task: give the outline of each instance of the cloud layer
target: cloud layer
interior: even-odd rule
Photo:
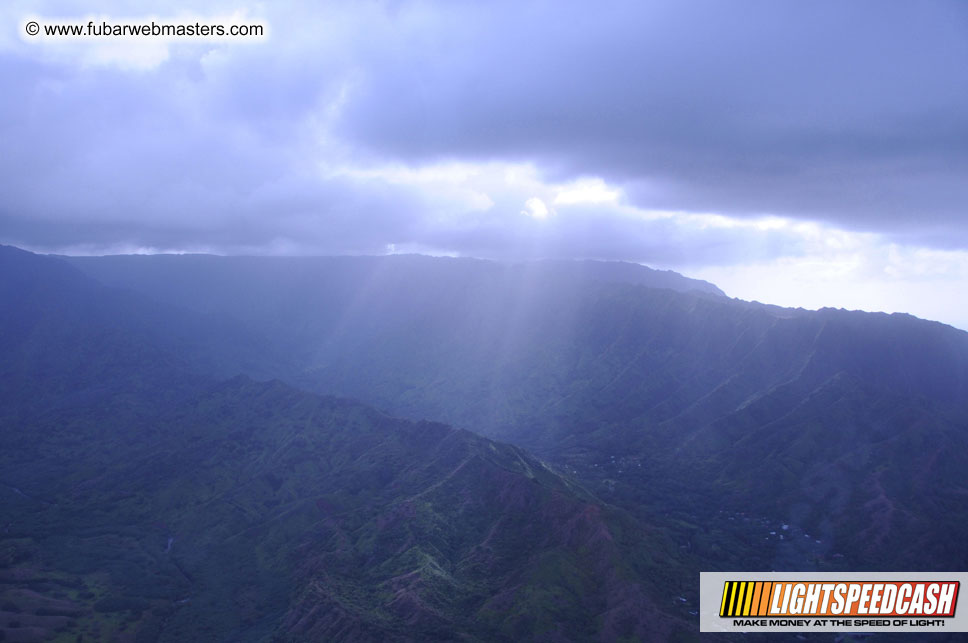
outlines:
[[[849,235],[853,251],[891,280],[887,248],[921,258],[968,252],[968,9],[960,2],[686,2],[398,2],[241,5],[223,2],[176,9],[143,3],[7,3],[0,11],[8,30],[0,38],[0,73],[7,98],[0,103],[1,172],[0,241],[38,249],[95,252],[139,249],[263,253],[369,253],[412,250],[507,258],[542,256],[621,259],[707,271],[808,262],[828,254],[816,240]],[[41,20],[191,15],[251,17],[270,26],[270,37],[260,43],[31,40],[20,27],[28,14]]]

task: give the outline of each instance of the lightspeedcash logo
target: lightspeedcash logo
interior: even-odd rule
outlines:
[[[700,631],[968,631],[968,617],[958,615],[957,608],[961,584],[968,576],[962,573],[941,573],[928,575],[905,573],[792,573],[746,574],[702,573],[700,583]]]
[[[812,616],[816,617],[865,616],[911,616],[954,617],[960,583],[956,581],[927,582],[790,582],[751,581],[727,581],[724,585],[720,613],[720,617],[753,616]]]

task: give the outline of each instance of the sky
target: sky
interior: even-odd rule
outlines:
[[[634,261],[714,282],[731,296],[782,305],[904,312],[968,328],[968,2],[638,0],[631,2],[469,2],[104,2],[12,1],[0,4],[0,243],[53,253],[194,252],[283,255],[425,253],[513,260],[553,257]],[[146,23],[262,24],[267,34],[258,38],[56,37],[27,35],[26,23]]]

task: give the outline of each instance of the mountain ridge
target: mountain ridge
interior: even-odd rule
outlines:
[[[299,278],[241,279],[222,261],[217,289],[214,275],[195,266],[189,294],[174,275],[160,268],[142,282],[134,269],[123,272],[128,284],[146,294],[168,274],[165,296],[175,302],[201,301],[248,323],[265,336],[286,338],[300,350],[282,378],[301,388],[358,398],[398,416],[434,419],[518,444],[577,473],[592,491],[651,522],[671,511],[685,524],[700,524],[710,501],[736,508],[752,497],[760,510],[809,532],[824,530],[821,546],[791,558],[812,568],[849,563],[869,569],[881,555],[862,544],[859,534],[878,532],[893,548],[896,563],[910,565],[919,546],[946,552],[962,527],[946,518],[942,507],[963,505],[956,497],[919,503],[904,479],[934,481],[919,488],[946,498],[950,489],[968,485],[960,476],[963,427],[968,425],[968,333],[908,315],[826,309],[788,309],[701,293],[670,291],[622,281],[576,280],[555,264],[496,275],[486,261],[425,261],[412,271],[400,262],[393,271],[360,272],[351,280],[306,268]],[[934,460],[915,457],[924,440],[941,448]],[[886,499],[896,509],[895,520],[883,521],[880,480]],[[948,523],[948,531],[929,529],[912,541],[917,525]],[[688,542],[702,540],[700,530],[684,530],[674,536]],[[85,258],[82,264],[110,274],[108,263]],[[848,491],[811,481],[829,475]],[[682,499],[678,506],[662,500],[661,488]],[[877,460],[894,463],[891,474],[878,473]],[[156,266],[178,266],[177,256],[154,261]],[[247,314],[268,300],[271,313]],[[230,300],[219,309],[219,296]],[[130,261],[114,258],[115,267]]]
[[[186,607],[183,637],[203,623],[217,632],[298,631],[302,637],[405,637],[398,623],[414,619],[431,638],[465,627],[485,638],[646,638],[683,635],[695,601],[695,574],[701,570],[939,570],[968,564],[963,544],[968,528],[968,334],[946,325],[897,314],[784,309],[701,292],[681,292],[624,281],[575,276],[559,266],[497,267],[486,262],[456,260],[241,262],[171,256],[133,261],[152,270],[131,269],[131,257],[80,262],[117,279],[44,290],[0,320],[29,330],[27,343],[0,332],[0,349],[21,357],[0,362],[5,380],[20,386],[3,406],[4,437],[27,464],[10,461],[7,502],[53,520],[64,492],[29,480],[51,463],[31,432],[16,434],[15,426],[43,426],[61,454],[68,443],[87,467],[111,468],[95,437],[112,438],[120,451],[137,447],[139,433],[117,432],[121,426],[143,426],[166,466],[140,455],[131,476],[176,472],[183,483],[127,497],[93,475],[73,482],[92,488],[91,505],[129,513],[146,502],[183,504],[199,497],[224,498],[209,518],[233,526],[241,542],[260,533],[273,543],[300,543],[307,569],[270,557],[208,587],[205,595],[249,620],[213,619]],[[335,466],[319,464],[290,486],[265,454],[284,453],[292,466],[304,466],[315,439],[303,409],[333,403],[363,428]],[[207,567],[202,554],[220,528],[200,514],[193,520],[195,553],[162,572],[175,592],[186,576],[216,578],[218,569],[239,567],[230,555]],[[126,556],[158,556],[162,535],[146,550],[147,535],[124,523]],[[303,593],[282,597],[267,570],[284,568]],[[351,495],[295,493],[315,475]],[[120,595],[100,599],[146,601],[144,583],[134,578]],[[291,540],[293,525],[314,525],[322,541]],[[235,595],[239,588],[276,606],[270,615]],[[184,409],[200,386],[216,385],[203,405]],[[480,552],[498,542],[515,544],[492,560]],[[399,426],[409,440],[387,439],[380,426]],[[33,266],[60,259],[10,253]],[[189,446],[184,453],[165,440],[172,430]],[[291,509],[284,520],[259,520],[279,507]],[[452,435],[442,448],[419,431]],[[252,479],[238,472],[265,466],[266,478]],[[372,438],[368,459],[351,453]],[[24,284],[10,279],[0,286],[15,294]],[[477,541],[461,531],[462,526],[485,532]],[[556,611],[563,600],[578,618]],[[527,579],[506,571],[525,565]],[[337,566],[343,575],[316,576]],[[223,382],[232,369],[244,376]]]
[[[8,392],[0,422],[0,527],[0,629],[7,638],[89,637],[95,640],[130,637],[136,640],[420,640],[448,638],[461,631],[467,640],[585,640],[596,637],[659,640],[686,629],[681,617],[655,605],[654,557],[672,545],[521,449],[436,423],[395,419],[358,402],[299,391],[278,380],[256,381],[243,374],[224,380],[204,373],[205,363],[165,357],[186,347],[142,329],[136,314],[143,300],[93,283],[50,259],[0,250],[0,261],[18,263],[20,269],[2,272],[0,287],[33,300],[0,320],[0,353],[8,382],[21,382],[37,370],[32,358],[43,357],[42,382],[62,377],[64,386],[24,386]],[[72,282],[87,306],[64,296],[61,281],[44,279],[45,267]],[[164,322],[150,330],[178,329],[178,310],[150,307]],[[10,326],[26,327],[36,349],[21,360],[24,338],[6,333]],[[99,354],[88,343],[113,353],[91,369],[83,363]],[[141,375],[145,358],[153,364],[149,378]],[[52,340],[69,336],[72,348]]]

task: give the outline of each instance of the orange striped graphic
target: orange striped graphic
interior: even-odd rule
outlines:
[[[758,581],[731,581],[725,583],[721,603],[720,616],[724,617],[741,616],[758,616],[767,615],[772,582]]]

